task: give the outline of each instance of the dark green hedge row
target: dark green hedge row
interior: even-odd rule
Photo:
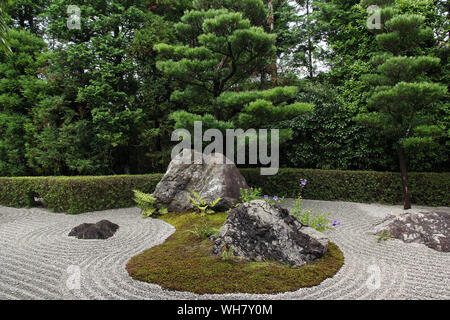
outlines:
[[[43,177],[21,178],[0,178],[0,205],[12,207],[30,207],[35,205],[34,197],[42,198],[45,207],[56,212],[65,212],[71,214],[134,206],[132,190],[136,189],[149,193],[153,192],[158,182],[162,179],[162,174],[151,175],[92,177]],[[398,204],[402,203],[401,180],[398,173],[311,170],[297,169],[283,169],[275,176],[260,176],[260,169],[240,169],[250,186],[261,187],[265,194],[289,197],[297,197],[301,179],[307,179],[308,183],[303,192],[303,197],[307,199],[320,200],[335,200],[361,202]],[[420,205],[439,206],[450,206],[450,173],[410,173],[410,183],[413,196],[413,203]]]
[[[261,176],[258,169],[242,169],[241,171],[250,186],[262,187],[264,194],[288,197],[296,197],[300,188],[300,181],[305,178],[309,181],[303,192],[303,198],[314,200],[331,200],[371,203],[401,204],[403,200],[402,195],[402,183],[399,173],[347,171],[311,170],[303,169],[283,169],[275,176]],[[417,205],[438,206],[450,206],[450,173],[410,173],[409,177],[413,203]]]
[[[44,206],[52,211],[73,214],[110,209],[131,207],[135,205],[133,198],[133,190],[138,189],[144,192],[150,193],[154,191],[155,187],[162,177],[161,173],[151,175],[127,176],[89,177],[43,177],[21,178],[0,178],[0,205],[15,207],[30,207],[34,205],[34,197],[42,198]]]

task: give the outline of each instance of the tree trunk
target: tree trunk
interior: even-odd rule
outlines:
[[[267,21],[269,25],[271,33],[274,29],[274,13],[273,0],[268,0],[268,12],[269,16],[268,17],[268,21]]]
[[[275,52],[275,56],[272,59],[272,61],[269,67],[268,67],[271,78],[272,86],[275,87],[278,85],[278,71],[277,56]],[[269,24],[270,32],[273,33],[274,31],[274,19],[275,19],[274,15],[274,11],[273,0],[268,0],[268,10],[269,16],[267,22]]]
[[[404,204],[404,209],[407,210],[411,209],[411,195],[409,187],[408,176],[408,175],[405,156],[404,151],[402,147],[399,147],[399,162],[402,179],[403,188]]]
[[[314,76],[313,63],[313,51],[311,35],[310,28],[309,19],[310,13],[311,15],[310,9],[310,5],[309,0],[306,1],[307,19],[307,26],[308,46],[308,67],[309,79],[313,81]]]

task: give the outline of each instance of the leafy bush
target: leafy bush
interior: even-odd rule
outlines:
[[[321,232],[325,231],[330,230],[334,227],[341,225],[337,220],[333,221],[332,223],[327,214],[323,213],[318,214],[313,212],[313,210],[305,209],[302,203],[302,193],[303,189],[307,184],[307,179],[302,179],[299,184],[300,185],[300,189],[298,198],[296,202],[295,208],[289,212],[298,219],[303,225],[307,225]]]
[[[260,199],[262,198],[262,189],[260,188],[255,188],[251,187],[250,189],[240,189],[240,199],[242,203],[245,203]]]
[[[354,122],[353,117],[358,114],[358,110],[351,108],[334,87],[324,84],[316,84],[312,85],[306,84],[298,94],[295,101],[314,103],[316,107],[313,112],[296,118],[289,122],[295,143],[288,144],[280,153],[282,163],[289,167],[298,168],[349,170],[396,170],[397,164],[396,155],[377,130],[370,128],[366,128]]]
[[[134,201],[136,202],[137,206],[138,207],[142,209],[142,215],[145,219],[146,218],[153,216],[167,214],[168,212],[166,208],[164,207],[157,208],[156,203],[157,199],[151,194],[144,193],[137,190],[133,190],[135,196]]]
[[[71,214],[120,208],[126,208],[135,206],[133,190],[137,189],[147,193],[152,193],[162,177],[161,173],[152,175],[126,176],[82,177],[42,177],[20,178],[0,178],[0,205],[12,207],[31,207],[36,205],[33,197],[38,197],[43,199],[43,206],[55,212],[63,212]]]
[[[281,168],[278,174],[274,176],[260,176],[260,169],[252,168],[250,169],[241,169],[241,172],[250,186],[261,188],[264,194],[275,194],[288,198],[297,198],[299,194],[299,182],[305,177],[308,181],[308,186],[303,189],[303,198],[314,200],[337,201],[345,201],[369,203],[403,204],[401,177],[399,173],[360,171],[347,171],[300,169]],[[432,206],[450,206],[450,173],[409,173],[410,186],[412,193],[412,200],[414,204]]]
[[[36,177],[0,178],[0,205],[11,207],[31,207],[36,205],[34,197],[42,198],[44,207],[56,212],[63,212],[71,214],[120,208],[126,208],[135,206],[133,190],[139,190],[145,193],[152,193],[163,175],[158,173],[149,175],[117,176],[75,177]],[[339,201],[348,201],[368,203],[402,204],[402,190],[400,174],[396,173],[349,171],[334,171],[299,169],[281,169],[276,176],[260,176],[260,169],[240,169],[250,186],[262,190],[261,194],[276,194],[281,197],[294,198],[299,197],[299,181],[306,177],[308,184],[303,190],[303,198],[314,200]],[[409,173],[413,203],[418,205],[439,206],[450,206],[450,173]]]
[[[301,196],[297,201],[294,209],[289,212],[298,219],[303,225],[307,225],[321,232],[328,231],[326,230],[331,230],[335,227],[340,226],[340,224],[337,220],[331,221],[326,213],[316,213],[312,210],[303,208]]]
[[[302,224],[307,225],[321,232],[323,232],[331,229],[330,225],[331,225],[330,221],[331,222],[326,214],[314,214],[312,210],[308,210],[304,209],[302,211],[295,214],[294,215]]]
[[[278,196],[270,197],[267,195],[262,196],[262,189],[260,188],[255,188],[251,187],[250,189],[240,189],[240,198],[242,202],[243,203],[247,203],[256,200],[263,200],[272,205],[278,204],[282,202],[285,198],[279,198]],[[240,203],[235,206],[236,207],[240,205]]]

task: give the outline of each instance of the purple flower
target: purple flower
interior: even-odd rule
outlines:
[[[306,186],[307,182],[307,180],[305,179],[301,181],[301,184],[303,187]]]
[[[268,195],[264,195],[264,199],[267,199],[265,200],[269,199],[269,196]]]
[[[333,227],[340,226],[340,223],[336,220],[334,220],[333,223]]]
[[[278,200],[279,202],[279,199],[276,195],[275,197],[274,195],[273,200],[277,202]]]

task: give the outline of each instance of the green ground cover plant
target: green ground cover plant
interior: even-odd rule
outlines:
[[[242,261],[235,258],[230,259],[230,252],[222,256],[216,256],[211,253],[213,242],[209,239],[203,239],[189,231],[193,225],[201,225],[205,223],[213,227],[218,228],[222,226],[227,217],[227,213],[219,213],[202,217],[195,213],[183,214],[171,213],[160,218],[178,229],[165,243],[147,250],[143,253],[132,258],[127,265],[128,272],[134,279],[159,285],[166,289],[192,292],[201,294],[250,293],[263,293],[270,294],[298,290],[299,288],[316,286],[326,279],[336,274],[344,263],[344,256],[335,244],[330,243],[328,252],[325,256],[311,264],[295,269],[288,266],[272,262],[259,263]]]

